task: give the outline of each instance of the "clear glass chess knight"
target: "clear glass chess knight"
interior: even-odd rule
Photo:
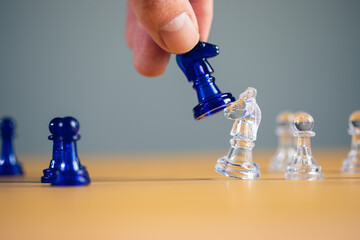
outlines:
[[[311,180],[322,179],[325,177],[321,171],[321,166],[317,164],[315,160],[312,155],[311,148],[311,143],[310,138],[315,136],[315,132],[312,131],[314,125],[314,121],[311,115],[303,112],[295,113],[294,120],[294,129],[295,131],[294,136],[297,137],[297,151],[292,163],[288,165],[287,170],[285,173],[285,179],[298,179]]]
[[[352,137],[351,149],[349,153],[347,158],[343,161],[342,169],[341,169],[343,173],[347,173],[351,174],[356,173],[360,173],[360,111],[355,111],[350,115],[349,120],[349,127],[348,132]]]
[[[279,114],[277,118],[277,125],[276,134],[278,137],[279,141],[277,150],[275,154],[272,158],[269,166],[269,170],[275,172],[285,172],[288,165],[293,159],[295,152],[296,152],[295,148],[295,144],[293,133],[293,128],[291,127],[293,123],[293,118],[294,114],[288,111],[284,111]]]
[[[257,179],[260,175],[260,166],[252,160],[252,150],[255,145],[254,142],[256,140],[258,128],[261,120],[261,112],[259,107],[256,102],[257,89],[249,87],[244,93],[240,94],[239,99],[232,103],[226,108],[224,110],[224,116],[229,119],[235,120],[233,127],[230,133],[232,137],[230,141],[231,146],[228,155],[218,159],[215,169],[217,172],[226,176],[241,179]]]

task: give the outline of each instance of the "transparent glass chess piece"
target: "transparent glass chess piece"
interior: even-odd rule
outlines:
[[[352,137],[351,149],[349,153],[347,158],[343,161],[343,163],[341,171],[344,173],[352,174],[356,173],[360,173],[360,111],[355,111],[350,115],[349,120],[349,127],[348,132]]]
[[[260,175],[260,168],[258,164],[253,161],[252,154],[252,150],[255,146],[254,141],[256,140],[258,128],[261,120],[261,112],[259,107],[256,102],[257,89],[249,87],[244,93],[240,94],[239,99],[232,103],[226,108],[224,110],[224,116],[229,119],[235,120],[230,134],[232,138],[230,142],[231,147],[226,157],[219,158],[215,167],[215,171],[223,175],[230,177],[242,179],[257,179]]]
[[[293,133],[293,129],[291,126],[293,123],[293,112],[285,111],[280,113],[277,117],[277,123],[276,134],[278,137],[278,145],[277,150],[275,154],[272,158],[269,166],[269,170],[273,172],[285,172],[288,165],[293,159],[295,152],[296,152],[295,148],[295,144]]]
[[[295,131],[294,136],[297,137],[297,151],[292,163],[288,165],[287,170],[285,173],[285,179],[294,179],[313,180],[322,179],[325,177],[321,171],[321,166],[317,164],[315,160],[312,155],[311,147],[311,143],[310,139],[316,135],[312,130],[314,126],[314,121],[311,115],[301,112],[295,114],[294,119],[294,127]]]

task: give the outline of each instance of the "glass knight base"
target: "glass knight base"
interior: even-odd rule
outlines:
[[[259,178],[260,174],[260,168],[258,164],[254,162],[248,162],[241,164],[235,164],[230,162],[226,156],[223,157],[218,159],[217,163],[215,166],[215,171],[225,176],[230,177],[241,179],[255,179]]]
[[[302,180],[314,180],[323,179],[324,175],[322,171],[321,173],[321,167],[317,165],[311,166],[299,164],[299,165],[288,166],[287,171],[285,174],[285,179]]]

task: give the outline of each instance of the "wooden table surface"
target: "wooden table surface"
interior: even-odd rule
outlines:
[[[87,166],[92,180],[91,186],[83,187],[54,187],[40,183],[41,170],[49,165],[49,156],[19,156],[26,172],[25,177],[0,178],[0,239],[185,239],[360,239],[360,175],[344,175],[340,173],[341,161],[346,155],[346,149],[313,149],[314,155],[323,168],[325,179],[316,181],[294,180],[283,180],[283,174],[274,174],[267,171],[268,162],[273,152],[257,150],[254,154],[254,160],[260,164],[262,173],[258,180],[243,180],[231,179],[218,174],[213,170],[216,160],[227,152],[168,153],[158,154],[116,155],[80,155],[81,162]]]

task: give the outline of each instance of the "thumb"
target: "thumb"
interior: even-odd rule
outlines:
[[[170,1],[166,0],[130,0],[129,3],[138,20],[143,26],[146,31],[159,46],[166,51],[171,53],[178,54],[186,52],[192,49],[196,45],[199,40],[199,33],[198,26],[195,14],[188,0],[174,0]]]

